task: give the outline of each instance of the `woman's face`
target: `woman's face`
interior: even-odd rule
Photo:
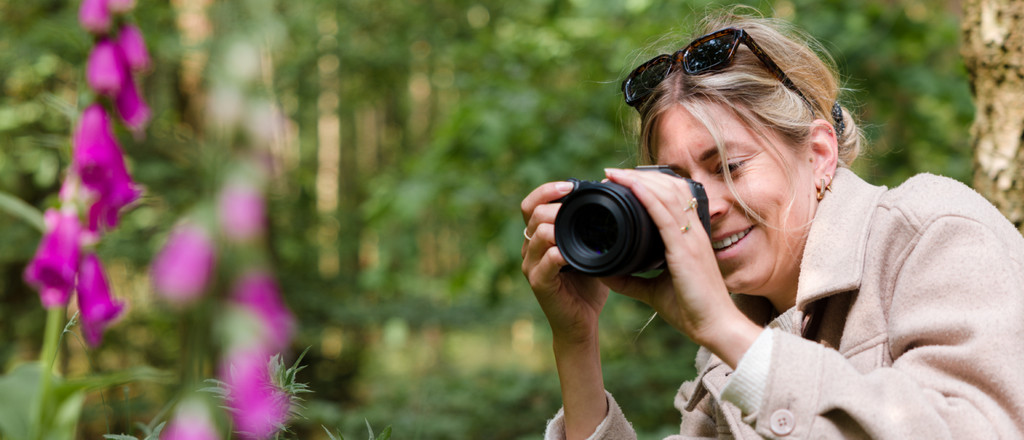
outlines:
[[[708,107],[709,115],[719,125],[729,164],[724,170],[714,139],[708,129],[682,106],[675,106],[662,115],[656,126],[657,163],[670,166],[679,174],[704,184],[709,199],[712,244],[717,262],[729,291],[767,297],[781,311],[794,305],[800,262],[808,229],[816,209],[815,156],[809,147],[806,153],[795,153],[776,136],[768,136],[775,148],[767,146],[764,139],[742,124],[733,113],[718,105]],[[735,196],[727,186],[724,173],[730,173],[736,192]],[[760,220],[747,215],[736,195],[740,198]],[[787,167],[793,174],[787,177]]]

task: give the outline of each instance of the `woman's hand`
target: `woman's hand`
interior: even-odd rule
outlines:
[[[523,200],[521,207],[526,226],[522,252],[523,260],[522,269],[552,329],[555,359],[561,386],[567,439],[581,439],[589,437],[606,416],[608,408],[603,383],[598,342],[598,317],[608,298],[609,290],[600,280],[577,273],[559,271],[567,264],[555,244],[554,221],[561,204],[553,202],[572,192],[573,184],[568,182],[553,182],[538,187]]]
[[[523,200],[521,207],[526,227],[522,253],[523,259],[522,270],[551,326],[555,341],[569,344],[589,342],[596,338],[598,316],[608,297],[609,289],[597,279],[572,272],[559,272],[567,263],[555,244],[554,221],[561,204],[553,202],[572,192],[573,184],[569,182],[551,182],[538,187]]]
[[[657,226],[665,244],[667,271],[657,278],[650,279],[628,276],[606,278],[602,281],[615,291],[647,303],[667,322],[701,345],[707,347],[733,368],[762,330],[737,309],[730,297],[716,260],[709,237],[691,203],[692,196],[688,184],[683,180],[660,173],[612,169],[607,174],[611,181],[628,187],[643,205]]]

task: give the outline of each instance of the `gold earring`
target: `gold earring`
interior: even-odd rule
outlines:
[[[817,200],[820,201],[823,199],[826,191],[831,191],[832,177],[827,175],[828,181],[826,184],[826,179],[824,178],[821,179],[821,186],[817,192]]]

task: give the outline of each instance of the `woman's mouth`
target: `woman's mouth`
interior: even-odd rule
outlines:
[[[712,246],[715,251],[723,250],[731,246],[739,241],[744,237],[752,230],[753,226],[747,229],[732,235],[720,241],[713,242]]]

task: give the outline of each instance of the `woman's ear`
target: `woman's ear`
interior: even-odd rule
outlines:
[[[832,125],[823,119],[816,119],[812,124],[809,141],[809,152],[813,168],[814,177],[816,185],[821,185],[821,179],[826,179],[826,186],[835,175],[836,169],[838,165],[838,141]]]

